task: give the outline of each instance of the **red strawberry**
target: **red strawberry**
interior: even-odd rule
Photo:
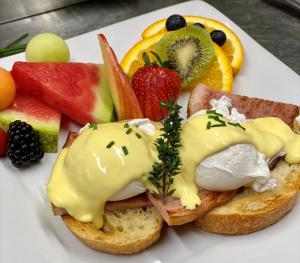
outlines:
[[[177,72],[171,70],[167,68],[158,66],[146,66],[141,68],[136,72],[132,78],[132,86],[140,105],[142,111],[144,116],[152,120],[160,120],[167,116],[168,112],[160,108],[160,103],[170,101],[171,99],[175,101],[177,100],[180,92],[180,78]]]
[[[2,157],[6,156],[7,148],[7,135],[0,127],[0,157]]]

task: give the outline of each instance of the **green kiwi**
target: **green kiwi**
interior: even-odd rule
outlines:
[[[181,83],[184,88],[194,81],[202,77],[209,69],[214,58],[214,47],[210,35],[207,30],[200,27],[192,25],[173,31],[167,32],[156,45],[156,50],[163,61],[168,61],[170,67],[179,73],[181,79]]]

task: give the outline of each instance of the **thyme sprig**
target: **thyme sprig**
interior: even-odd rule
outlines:
[[[161,162],[155,162],[149,175],[148,179],[156,189],[159,196],[163,198],[167,196],[171,196],[176,190],[175,188],[172,188],[175,176],[180,173],[181,160],[178,148],[181,146],[181,140],[180,136],[181,128],[181,124],[182,118],[179,116],[180,106],[171,100],[170,102],[166,103],[161,103],[161,108],[169,110],[169,114],[167,118],[162,122],[163,126],[161,129],[162,133],[160,137],[156,139],[154,144],[157,150],[158,154],[158,158]]]

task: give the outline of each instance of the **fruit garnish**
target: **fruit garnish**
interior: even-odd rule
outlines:
[[[169,16],[166,21],[165,26],[167,31],[172,31],[185,27],[187,24],[185,18],[183,16],[176,14]]]
[[[0,157],[2,157],[6,156],[7,148],[7,135],[4,130],[0,128]]]
[[[154,57],[148,52],[152,51],[156,51],[156,47],[155,46],[158,41],[164,36],[164,33],[160,33],[162,34],[157,34],[148,38],[143,39],[135,44],[134,46],[129,49],[123,58],[120,64],[125,74],[130,78],[132,78],[132,77],[137,70],[144,65],[144,61],[142,56],[146,51],[149,55],[150,59],[154,59]]]
[[[216,44],[214,44],[215,54],[215,59],[214,59],[210,68],[206,74],[201,78],[193,83],[192,84],[189,88],[193,88],[198,83],[202,83],[207,85],[217,90],[218,90],[230,93],[232,91],[233,81],[233,75],[231,66],[227,56],[226,56],[221,47],[220,47]]]
[[[19,168],[27,166],[32,163],[34,163],[42,159],[44,155],[38,136],[34,131],[31,125],[28,124],[19,120],[16,120],[10,124],[7,134],[8,135],[7,152],[8,157],[11,161],[13,165]]]
[[[156,51],[164,61],[169,61],[170,65],[179,73],[181,79],[181,83],[184,88],[194,81],[202,77],[207,72],[210,67],[214,57],[214,50],[213,43],[209,34],[205,29],[197,26],[188,26],[175,31],[169,32],[164,35],[156,45]]]
[[[44,152],[56,152],[58,145],[58,140],[60,127],[61,113],[28,94],[22,92],[18,90],[18,91],[12,104],[6,109],[0,112],[0,127],[7,131],[10,123],[16,120],[21,120],[33,126],[34,130],[38,133],[41,144]]]
[[[213,19],[211,19],[199,16],[184,16],[186,21],[189,26],[195,23],[200,23],[204,25],[206,29],[210,32],[214,30],[222,30],[226,35],[227,39],[225,43],[222,47],[223,50],[229,59],[234,75],[238,72],[241,67],[243,60],[243,48],[241,43],[238,37],[229,27],[222,23]],[[155,35],[159,33],[166,33],[165,25],[166,19],[162,19],[155,22],[147,27],[142,34],[142,38],[148,38]]]
[[[202,23],[196,22],[198,23],[194,23],[193,25],[201,27],[204,29],[205,29],[205,27]]]
[[[0,68],[0,111],[8,107],[12,102],[15,96],[16,91],[15,84],[15,83],[10,73],[4,69],[2,68]]]
[[[118,61],[114,52],[107,41],[103,34],[99,34],[98,36],[103,58],[105,65],[106,73],[108,80],[109,85],[117,116],[118,120],[132,119],[137,118],[142,118],[143,114],[136,96],[127,77],[124,73]]]
[[[29,62],[68,62],[70,58],[70,52],[68,47],[65,41],[60,37],[52,33],[42,33],[35,36],[31,39],[27,45],[25,53],[26,60]]]
[[[84,125],[88,123],[110,122],[113,118],[113,105],[108,82],[104,65],[77,63],[40,63],[18,62],[13,65],[12,74],[19,89],[34,96],[38,99],[63,113],[80,125]]]
[[[180,91],[180,77],[176,72],[165,67],[159,66],[154,66],[150,64],[146,63],[145,67],[142,67],[133,75],[132,80],[132,86],[135,93],[139,102],[144,116],[152,120],[160,120],[166,116],[167,116],[168,112],[167,110],[161,108],[160,105],[162,101],[169,101],[171,100],[176,101],[179,95]],[[144,56],[146,62],[150,60],[145,53]],[[158,63],[162,60],[158,58]],[[155,58],[157,56],[154,52]],[[164,64],[162,61],[160,64]]]
[[[20,44],[21,41],[28,37],[28,33],[26,33],[24,34],[13,41],[6,46],[2,48],[0,48],[0,58],[3,57],[8,56],[19,53],[25,51],[27,44]]]
[[[220,46],[223,46],[225,44],[226,40],[226,35],[223,31],[219,30],[214,30],[210,32],[211,37],[214,42]]]

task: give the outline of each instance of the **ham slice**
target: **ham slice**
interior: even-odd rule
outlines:
[[[219,99],[224,95],[228,97],[232,100],[232,104],[240,113],[244,114],[247,118],[251,119],[261,117],[277,117],[281,119],[285,122],[291,127],[293,127],[293,123],[295,118],[299,115],[299,106],[294,105],[285,103],[277,102],[256,98],[250,98],[246,96],[242,96],[233,94],[229,94],[219,91],[214,90],[208,86],[200,84],[193,90],[191,94],[189,99],[187,113],[188,117],[200,110],[205,109],[211,108],[210,101],[212,99]]]
[[[106,211],[110,211],[112,212],[116,211],[120,211],[128,209],[138,208],[150,206],[152,205],[151,201],[149,199],[145,193],[128,199],[117,201],[110,201],[106,202],[105,209]],[[60,216],[68,214],[67,213],[66,209],[56,207],[52,204],[52,208],[54,215]]]
[[[236,191],[221,192],[217,192],[202,190],[200,190],[199,195],[202,202],[199,206],[192,210],[187,209],[182,206],[179,199],[172,197],[168,196],[165,200],[160,199],[149,193],[148,192],[148,196],[152,203],[158,210],[160,214],[164,219],[168,225],[181,225],[193,221],[197,218],[202,216],[214,208],[218,206],[228,202],[236,193]]]

